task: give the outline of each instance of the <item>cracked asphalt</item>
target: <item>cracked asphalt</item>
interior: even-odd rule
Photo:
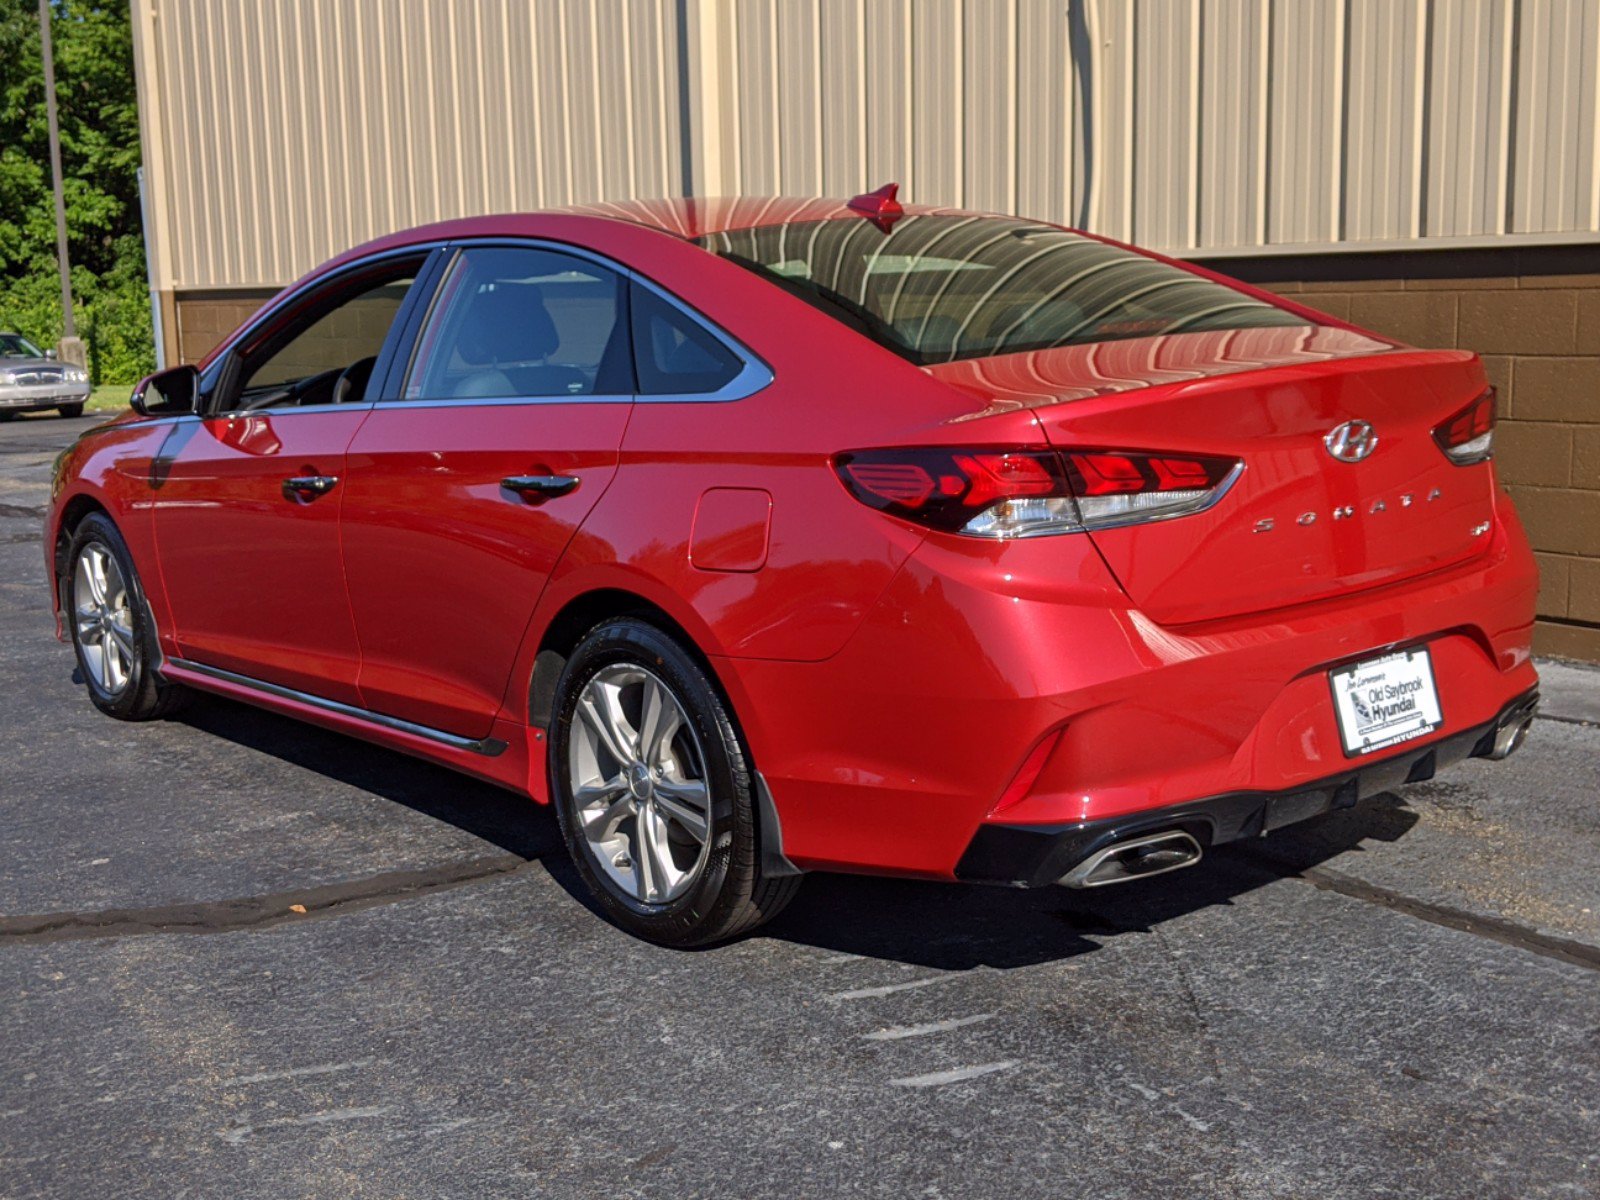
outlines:
[[[204,701],[178,721],[133,727],[99,717],[70,678],[71,654],[52,640],[37,522],[53,455],[86,424],[42,418],[0,429],[0,1197],[776,1197],[874,1195],[945,1197],[1600,1197],[1600,670],[1548,664],[1546,714],[1508,764],[1466,763],[1433,782],[1211,857],[1196,871],[1098,894],[964,889],[900,881],[813,877],[781,920],[744,943],[685,955],[630,941],[587,910],[547,813],[508,794],[369,746],[222,701]]]

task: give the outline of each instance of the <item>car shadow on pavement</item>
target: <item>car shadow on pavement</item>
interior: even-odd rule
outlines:
[[[1087,891],[1053,887],[1026,890],[825,874],[810,877],[789,909],[759,934],[832,951],[944,970],[1023,968],[1090,952],[1118,936],[1150,933],[1160,925],[1204,908],[1229,904],[1238,896],[1304,871],[1370,841],[1393,841],[1403,836],[1419,819],[1391,792],[1370,797],[1354,807],[1321,817],[1258,841],[1219,847],[1193,868],[1147,881]]]
[[[219,737],[401,805],[450,825],[527,860],[565,859],[559,832],[549,809],[521,796],[440,766],[305,723],[222,698],[205,697],[176,719],[210,736]]]
[[[1028,890],[825,873],[809,876],[789,909],[753,936],[933,969],[1016,968],[1063,960],[1098,949],[1107,939],[1143,933],[1197,910],[1231,903],[1236,897],[1323,863],[1370,840],[1395,841],[1418,821],[1397,796],[1384,792],[1347,809],[1283,830],[1262,841],[1220,847],[1195,867],[1154,880],[1087,892],[1051,887]],[[503,789],[353,738],[221,698],[207,698],[178,719],[198,731],[233,742],[412,809],[541,866],[561,888],[598,917],[600,911],[569,862],[551,809]]]

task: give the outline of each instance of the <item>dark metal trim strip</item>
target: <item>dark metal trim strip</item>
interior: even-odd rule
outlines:
[[[166,661],[173,667],[258,692],[265,695],[301,703],[331,713],[421,738],[453,749],[496,758],[509,747],[506,742],[493,738],[471,739],[422,725],[214,667],[183,659],[171,658]]]

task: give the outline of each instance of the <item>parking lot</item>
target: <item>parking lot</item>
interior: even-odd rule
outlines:
[[[52,639],[39,530],[52,459],[88,422],[28,418],[0,428],[0,1141],[0,1197],[932,1196],[1600,1196],[1600,669],[1550,666],[1546,709],[1523,752],[1505,764],[1467,763],[1430,782],[1209,859],[1171,878],[1096,893],[1022,892],[817,876],[781,920],[747,941],[698,953],[674,953],[629,940],[589,912],[543,808],[401,756],[224,701],[204,701],[173,723],[123,726],[98,715],[71,680],[72,653]]]

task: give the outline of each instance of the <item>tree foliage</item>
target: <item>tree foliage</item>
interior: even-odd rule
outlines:
[[[128,3],[52,0],[52,26],[70,258],[79,333],[89,345],[91,375],[97,383],[131,383],[153,367],[153,348],[137,178],[140,144]],[[62,328],[37,0],[0,0],[0,169],[0,329],[13,329],[44,345],[58,341]]]

